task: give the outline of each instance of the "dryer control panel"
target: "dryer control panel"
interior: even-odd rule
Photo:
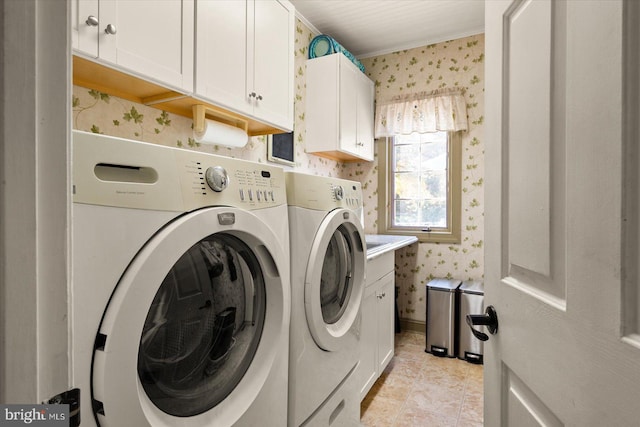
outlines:
[[[176,148],[78,131],[73,131],[73,202],[108,206],[173,211],[188,211],[207,206],[232,206],[250,210],[286,205],[286,196],[284,172],[280,167]]]
[[[328,177],[317,176],[295,172],[286,171],[285,175],[287,194],[287,201],[290,206],[295,206],[318,210],[329,211],[335,208],[347,208],[356,211],[362,209],[362,191],[360,182]]]

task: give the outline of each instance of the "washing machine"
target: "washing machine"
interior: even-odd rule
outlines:
[[[354,372],[359,362],[360,310],[365,278],[366,247],[362,222],[362,197],[361,184],[357,182],[285,171],[290,229],[292,305],[290,336],[289,407],[289,426],[346,426],[359,425],[360,401]]]
[[[282,168],[185,150],[81,132],[73,132],[72,280],[71,285],[71,383],[80,389],[82,426],[131,426],[284,426],[287,420],[288,354],[290,310],[290,294],[287,208],[284,176]]]

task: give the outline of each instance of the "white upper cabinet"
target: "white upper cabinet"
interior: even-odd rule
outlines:
[[[158,1],[136,0],[73,0],[72,25],[72,34],[73,46],[77,53],[146,79],[187,92],[193,91],[194,37],[194,0],[168,0]]]
[[[98,54],[98,44],[99,18],[98,0],[72,0],[72,46],[75,51],[79,51],[90,57],[97,58]]]
[[[247,58],[248,54],[247,41],[247,2],[235,0],[221,1],[198,0],[196,4],[196,67],[195,90],[196,95],[234,110],[241,111],[247,108],[248,91],[247,82]]]
[[[374,155],[374,83],[363,73],[358,71],[356,81],[358,92],[356,100],[357,103],[356,108],[357,113],[356,124],[357,133],[356,146],[357,153],[365,160],[373,160]]]
[[[253,82],[253,90],[256,94],[255,109],[255,116],[289,130],[293,130],[294,110],[294,77],[295,9],[289,2],[256,0],[254,4],[254,27],[253,36],[249,38],[253,41],[253,68],[253,76],[247,80]],[[248,58],[248,65],[252,62]]]
[[[361,160],[373,161],[374,89],[374,83],[344,55],[337,53],[307,61],[306,134],[306,152],[335,159],[348,161]]]
[[[211,103],[257,119],[287,131],[293,129],[294,47],[295,10],[288,1],[280,0],[239,1],[235,0],[196,0],[196,65],[195,96]]]

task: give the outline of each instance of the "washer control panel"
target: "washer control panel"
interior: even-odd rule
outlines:
[[[282,204],[286,204],[286,195],[283,170],[276,166],[267,165],[241,160],[206,154],[188,152],[177,157],[183,161],[183,172],[181,179],[185,201],[188,205],[226,205],[243,207],[247,209],[258,209]]]
[[[78,131],[73,132],[73,202],[99,205],[173,211],[187,211],[208,206],[233,206],[251,210],[287,204],[284,171],[280,167],[199,152]]]

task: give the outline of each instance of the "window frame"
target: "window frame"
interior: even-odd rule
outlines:
[[[378,234],[406,235],[418,237],[419,242],[434,243],[444,243],[457,244],[461,242],[461,199],[462,145],[460,132],[447,131],[447,138],[448,161],[447,170],[447,228],[433,228],[428,231],[420,227],[404,226],[395,226],[391,223],[392,217],[393,196],[391,192],[393,185],[394,170],[392,162],[393,137],[381,138],[378,169]]]

